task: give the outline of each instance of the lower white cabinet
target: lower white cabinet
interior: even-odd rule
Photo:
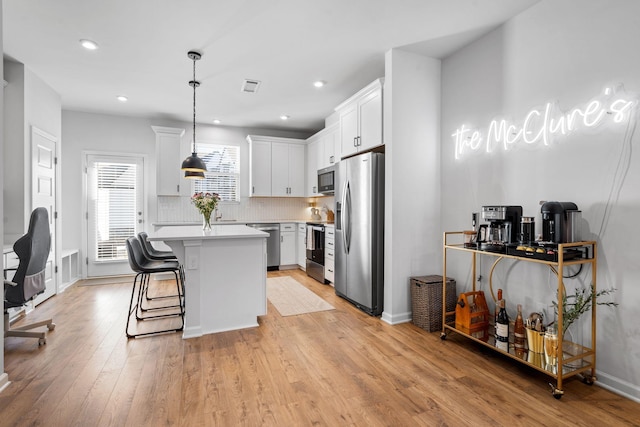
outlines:
[[[297,265],[296,248],[296,223],[282,223],[280,226],[280,266]]]
[[[335,249],[335,241],[334,237],[335,235],[335,231],[334,226],[325,226],[325,264],[324,268],[325,272],[325,280],[332,283],[334,282],[335,262]]]
[[[297,226],[297,264],[301,269],[306,271],[306,223],[298,223]]]

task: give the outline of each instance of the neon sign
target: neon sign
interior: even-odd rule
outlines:
[[[455,158],[459,159],[469,152],[478,151],[484,149],[488,154],[501,147],[506,151],[518,144],[532,145],[538,143],[548,146],[557,138],[566,136],[578,131],[592,129],[605,124],[617,125],[636,118],[637,96],[625,93],[621,85],[616,88],[605,88],[603,94],[582,105],[565,112],[561,111],[556,102],[548,102],[542,107],[533,109],[528,112],[522,122],[516,123],[505,118],[492,120],[485,132],[466,125],[460,127],[451,135],[455,140]]]

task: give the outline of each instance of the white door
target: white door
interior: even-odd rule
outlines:
[[[49,219],[49,226],[51,234],[51,251],[47,261],[45,277],[46,290],[33,301],[36,306],[57,293],[56,275],[54,267],[56,258],[55,254],[56,242],[55,223],[56,207],[55,203],[56,197],[56,148],[57,138],[42,131],[35,127],[31,127],[32,187],[32,208],[43,207],[47,208]]]
[[[143,158],[139,156],[121,156],[88,154],[86,159],[87,187],[86,219],[87,223],[87,277],[95,277],[131,274],[126,248],[126,239],[143,230],[144,223],[143,206],[143,187],[144,165]]]

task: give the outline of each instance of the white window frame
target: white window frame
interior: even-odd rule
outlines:
[[[240,203],[241,181],[241,148],[237,145],[208,141],[201,141],[196,144],[197,153],[199,157],[204,160],[207,165],[208,170],[205,174],[205,180],[193,180],[191,186],[191,194],[202,191],[218,193],[221,197],[220,204],[235,203]],[[217,188],[201,188],[208,178],[218,177],[223,177],[229,176],[235,178],[235,198],[230,198],[225,196],[225,192]],[[208,154],[217,151],[225,151],[230,150],[235,152],[235,160],[233,154],[229,160],[235,162],[235,171],[229,172],[222,172],[216,171],[217,165],[213,163],[219,160],[219,156],[214,158]]]

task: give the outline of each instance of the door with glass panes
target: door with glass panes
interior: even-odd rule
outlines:
[[[95,277],[131,274],[126,247],[126,239],[143,230],[144,223],[143,204],[143,191],[144,161],[141,156],[90,154],[86,156],[86,169],[87,201],[86,205],[87,235],[87,277]]]

